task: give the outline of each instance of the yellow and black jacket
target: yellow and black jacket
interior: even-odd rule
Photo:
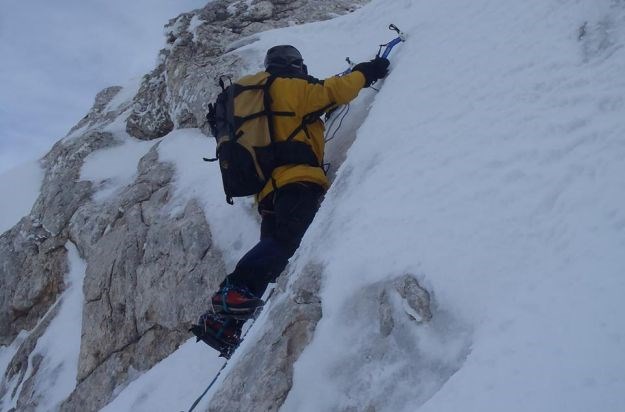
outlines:
[[[325,189],[330,185],[322,167],[324,154],[324,125],[320,118],[321,115],[337,106],[345,104],[354,99],[365,84],[365,77],[361,72],[356,71],[341,77],[332,77],[322,81],[309,76],[292,74],[278,74],[271,84],[269,91],[271,99],[271,111],[276,112],[290,112],[291,116],[273,116],[272,129],[274,142],[281,142],[289,139],[309,145],[317,158],[319,167],[303,164],[289,164],[280,166],[274,169],[271,178],[262,190],[258,193],[257,198],[259,202],[273,191],[287,184],[298,182],[310,182],[318,184]],[[261,72],[251,77],[261,76],[269,77],[269,73]]]

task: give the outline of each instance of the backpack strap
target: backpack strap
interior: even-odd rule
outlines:
[[[263,87],[263,94],[264,108],[267,115],[267,119],[269,134],[272,143],[275,142],[275,130],[274,126],[273,119],[274,114],[271,109],[272,99],[269,91],[271,86],[278,76],[271,74],[267,79]],[[293,112],[293,117],[295,114]]]
[[[272,101],[269,90],[275,79],[280,76],[274,75],[269,75],[264,84],[248,85],[233,84],[234,92],[233,99],[245,90],[263,90],[263,110],[243,117],[234,116],[233,119],[234,129],[237,130],[246,122],[260,117],[266,116],[269,130],[269,135],[272,142],[274,142],[275,131],[273,121],[273,116],[286,116],[291,117],[295,116],[295,112],[279,111],[275,111],[271,110],[271,105]],[[234,140],[238,140],[242,135],[242,133],[233,136]]]

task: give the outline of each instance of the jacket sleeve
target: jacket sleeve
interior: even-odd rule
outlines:
[[[299,115],[303,116],[310,113],[320,112],[324,112],[333,108],[339,105],[345,104],[356,98],[359,92],[363,87],[365,83],[364,75],[359,70],[340,77],[332,77],[318,83],[307,83],[304,98],[299,107]]]

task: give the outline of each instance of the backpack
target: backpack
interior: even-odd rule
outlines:
[[[319,167],[319,161],[308,144],[292,140],[301,128],[296,129],[289,137],[282,141],[275,141],[273,120],[275,116],[295,116],[294,112],[277,112],[271,110],[271,97],[268,91],[277,76],[264,72],[244,77],[226,87],[221,79],[222,92],[217,96],[215,103],[210,105],[207,119],[217,143],[216,158],[203,160],[212,161],[219,161],[226,201],[233,205],[233,198],[254,195],[260,192],[270,179],[273,171],[276,167],[287,164],[306,164]]]

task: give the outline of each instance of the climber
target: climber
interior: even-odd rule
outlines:
[[[350,74],[332,77],[322,81],[309,76],[301,54],[295,47],[288,45],[271,47],[267,52],[264,63],[265,72],[276,77],[269,89],[271,110],[293,115],[274,116],[270,128],[274,141],[294,141],[306,143],[306,149],[314,155],[314,163],[289,164],[275,167],[269,180],[256,196],[258,203],[258,210],[262,218],[259,242],[241,258],[233,272],[227,276],[211,300],[212,310],[203,315],[200,320],[203,337],[195,330],[197,336],[224,354],[230,353],[237,345],[242,324],[263,304],[261,298],[269,283],[274,281],[287,265],[289,259],[297,249],[304,234],[314,217],[329,183],[322,167],[324,152],[324,125],[319,116],[354,99],[361,89],[386,76],[389,64],[386,58],[377,57],[373,60],[355,65]]]

